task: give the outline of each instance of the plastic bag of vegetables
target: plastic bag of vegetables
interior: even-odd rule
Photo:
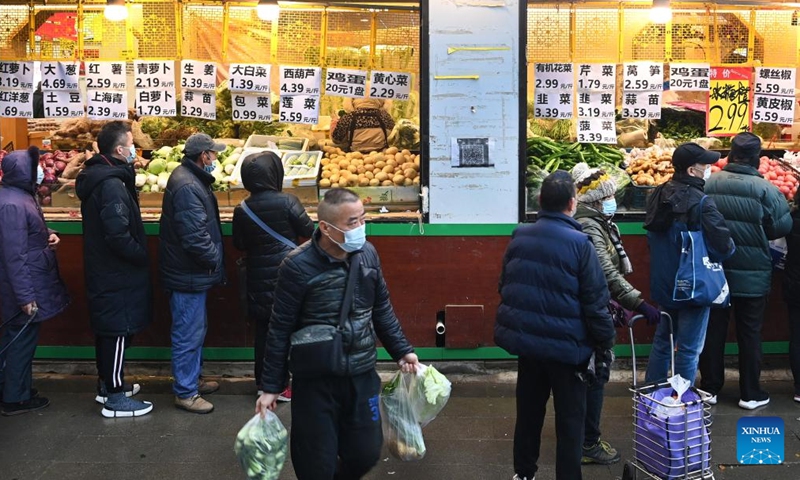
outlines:
[[[238,433],[234,447],[234,451],[249,480],[277,480],[285,463],[288,447],[288,434],[278,417],[271,411],[267,411],[264,418],[257,414],[250,420],[246,424]]]

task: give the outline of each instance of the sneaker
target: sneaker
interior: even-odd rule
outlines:
[[[601,439],[597,443],[590,447],[583,446],[581,464],[594,464],[607,465],[615,463],[619,461],[621,457],[617,450],[610,446],[611,445]]]
[[[291,387],[288,387],[278,396],[277,401],[282,402],[291,402],[292,394],[292,392]]]
[[[109,418],[126,418],[143,416],[149,413],[153,410],[153,406],[151,402],[141,401],[130,398],[123,392],[110,395],[105,403],[101,412],[104,417]]]
[[[520,476],[517,474],[516,473],[512,479],[513,480],[535,480],[535,475],[534,477],[530,477]]]
[[[709,405],[716,405],[718,400],[717,395],[712,395],[714,396],[709,397],[706,401]]]
[[[794,395],[793,400],[796,402],[800,403],[800,394],[796,394],[798,395]]]
[[[98,379],[97,396],[95,397],[95,401],[100,404],[105,404],[108,398],[107,390],[104,382]],[[127,397],[131,397],[139,393],[141,389],[140,385],[136,383],[132,384],[124,382],[123,385],[123,391]]]
[[[188,398],[183,399],[175,396],[175,407],[194,413],[205,414],[212,412],[214,408],[213,404],[205,400],[198,394]]]
[[[207,395],[215,392],[219,390],[220,386],[218,382],[214,381],[206,381],[201,378],[198,382],[198,393],[201,395]]]
[[[11,416],[18,415],[46,408],[50,403],[47,398],[35,396],[26,401],[14,403],[2,403],[2,416]]]
[[[765,400],[752,400],[750,401],[740,400],[738,404],[740,408],[748,410],[753,410],[760,407],[767,405],[770,400],[768,396]]]

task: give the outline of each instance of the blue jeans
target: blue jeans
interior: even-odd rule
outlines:
[[[170,297],[170,306],[172,317],[171,339],[172,343],[172,371],[174,379],[173,388],[174,394],[180,398],[189,398],[198,394],[198,381],[201,371],[202,349],[207,330],[206,302],[207,292],[182,292],[172,291]]]
[[[675,369],[674,373],[694,383],[700,354],[704,344],[709,317],[710,307],[699,307],[665,311],[672,317],[674,339],[677,350],[675,354]],[[670,333],[669,325],[665,319],[658,324],[653,341],[645,378],[646,382],[658,382],[663,381],[667,378],[671,362],[669,337]]]

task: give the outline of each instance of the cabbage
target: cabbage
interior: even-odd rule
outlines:
[[[286,459],[288,448],[288,433],[276,415],[271,411],[267,411],[264,418],[256,414],[238,433],[234,447],[234,451],[240,464],[247,474],[248,480],[278,480]]]

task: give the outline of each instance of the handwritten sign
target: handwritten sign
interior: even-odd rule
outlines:
[[[216,86],[216,64],[212,62],[188,60],[181,61],[181,87],[186,89],[195,90],[215,90]]]
[[[280,108],[279,121],[283,123],[308,124],[315,124],[319,123],[319,97],[315,95],[298,95],[288,96],[280,96]]]
[[[175,89],[175,67],[174,62],[160,61],[135,60],[134,63],[135,85],[135,89]]]
[[[28,91],[6,90],[0,90],[0,116],[12,118],[33,118],[33,99],[32,92]]]
[[[579,119],[577,125],[578,143],[593,143],[616,144],[617,138],[615,124],[613,118],[609,119]]]
[[[577,87],[579,91],[597,91],[602,90],[614,92],[616,88],[616,64],[578,64],[578,74]]]
[[[325,94],[331,96],[337,96],[355,98],[362,98],[366,96],[366,91],[367,71],[361,70],[356,70],[329,68],[326,71]]]
[[[623,96],[622,117],[636,119],[659,119],[661,116],[661,96],[662,92],[658,91],[630,92],[625,91]]]
[[[127,86],[126,67],[126,62],[85,62],[86,86],[89,89],[125,90]]]
[[[793,97],[795,94],[795,89],[796,69],[792,68],[777,68],[757,67],[755,70],[755,76],[753,92],[759,94],[789,96]]]
[[[33,62],[0,62],[0,88],[9,89],[34,90],[33,79],[34,75],[33,66]]]
[[[658,91],[663,90],[664,73],[662,64],[650,62],[632,62],[624,64],[623,79],[623,90],[628,91]]]
[[[755,94],[753,97],[753,121],[758,122],[778,124],[792,124],[794,121],[794,115],[796,103],[794,97],[772,96]]]
[[[374,98],[401,100],[405,101],[409,99],[411,90],[411,74],[409,73],[382,71],[372,71],[370,85],[370,92],[369,97]]]
[[[75,62],[70,63],[60,62],[41,62],[41,71],[42,81],[41,86],[43,90],[76,91],[79,89],[79,63]]]
[[[171,117],[177,115],[176,98],[176,94],[174,89],[138,89],[136,92],[136,109],[139,116],[166,116]]]
[[[574,82],[573,77],[573,64],[569,63],[536,63],[534,67],[535,81],[535,89],[538,91],[553,91],[572,90]]]
[[[47,118],[67,118],[84,117],[85,111],[82,95],[79,91],[43,91],[43,100],[44,116]]]
[[[677,91],[708,91],[710,83],[710,73],[711,69],[710,64],[703,63],[699,64],[670,64],[670,77],[669,82],[670,90]]]
[[[614,91],[607,92],[601,91],[596,92],[580,91],[577,96],[578,98],[578,118],[604,118],[613,119],[615,116]]]
[[[190,90],[183,90],[182,94],[181,111],[181,116],[199,118],[211,120],[216,120],[216,95],[214,91]]]
[[[734,136],[738,133],[751,130],[750,100],[751,96],[750,69],[739,67],[712,67],[706,119],[706,128],[708,136]]]
[[[107,92],[98,90],[88,91],[87,116],[92,119],[103,120],[109,119],[112,120],[124,120],[128,118],[128,111],[127,92],[123,91]]]
[[[280,66],[280,96],[297,95],[319,95],[321,86],[321,68],[317,67],[294,67]]]
[[[573,115],[573,102],[574,96],[572,90],[561,90],[553,91],[547,90],[541,91],[536,88],[535,95],[534,116],[538,118],[563,119],[570,119]]]
[[[267,64],[247,64],[235,63],[230,65],[229,90],[234,91],[265,93],[270,92],[270,83],[271,65]]]
[[[270,122],[272,119],[272,112],[269,93],[263,95],[253,94],[232,93],[232,119],[238,121],[255,121]]]

